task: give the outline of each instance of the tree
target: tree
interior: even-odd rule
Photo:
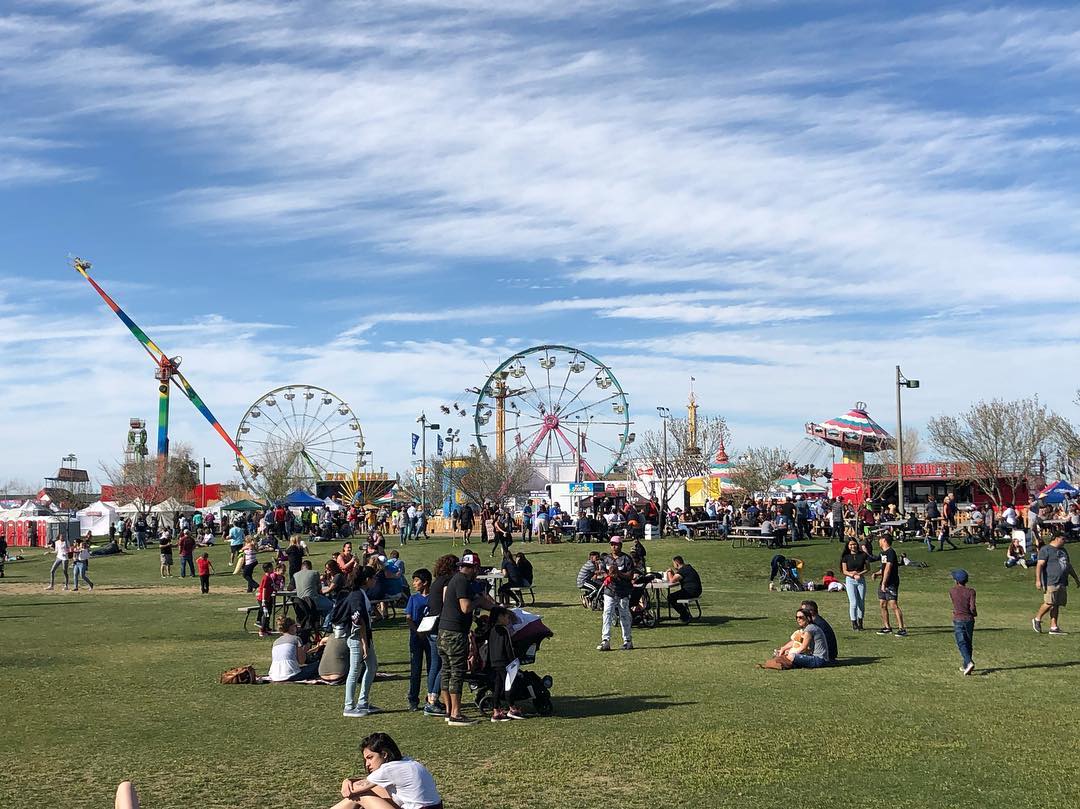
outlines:
[[[198,483],[198,463],[194,460],[192,448],[186,443],[176,442],[169,456],[164,479],[158,480],[157,459],[143,456],[136,457],[133,461],[119,461],[116,465],[102,464],[101,468],[105,477],[114,488],[117,499],[123,502],[140,502],[145,513],[154,505],[170,498],[180,501],[188,500],[194,488]]]
[[[638,478],[651,487],[661,503],[670,501],[672,495],[684,487],[688,479],[696,477],[707,477],[717,452],[722,444],[730,438],[730,432],[723,417],[704,417],[697,420],[696,440],[691,433],[688,419],[680,418],[665,419],[662,428],[646,432],[638,437],[634,468]],[[666,454],[664,446],[664,434],[665,428],[667,433]]]
[[[0,495],[34,495],[40,488],[40,484],[36,485],[29,482],[23,479],[11,478],[0,484]]]
[[[463,456],[461,467],[455,470],[454,483],[469,501],[478,504],[488,501],[498,503],[508,498],[527,495],[531,484],[536,475],[535,466],[524,453],[508,453],[501,457],[493,457],[481,449],[474,447],[467,456]]]
[[[264,444],[260,456],[260,462],[254,484],[259,489],[258,494],[272,502],[282,500],[291,492],[299,488],[303,488],[312,473],[302,452],[294,447],[291,441],[275,441],[271,439]]]
[[[905,427],[899,441],[902,446],[904,463],[907,464],[916,463],[922,460],[924,453],[924,447],[918,429],[914,427]],[[883,464],[889,466],[895,466],[899,459],[899,453],[895,447],[878,452],[875,456],[876,464]]]
[[[955,475],[975,485],[999,507],[1013,503],[1018,487],[1031,483],[1042,474],[1046,455],[1062,445],[1063,436],[1072,431],[1066,421],[1034,397],[1010,401],[980,401],[959,415],[935,417],[929,421],[927,428],[932,446],[948,460],[958,462]],[[1003,482],[1010,491],[1001,491],[998,485]]]
[[[789,475],[793,467],[788,451],[782,447],[757,446],[748,448],[739,455],[729,474],[730,478],[736,487],[753,496],[763,495],[769,492],[778,481]]]

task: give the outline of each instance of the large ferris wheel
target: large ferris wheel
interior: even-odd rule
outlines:
[[[289,484],[314,493],[318,483],[335,474],[347,473],[359,468],[363,462],[364,439],[360,424],[352,409],[343,399],[323,388],[312,385],[286,385],[265,393],[248,408],[239,425],[236,435],[236,445],[250,457],[261,474],[288,480]],[[261,481],[238,462],[237,466],[250,490],[259,492],[264,488]]]
[[[583,350],[563,345],[542,345],[520,351],[500,364],[481,387],[470,390],[478,395],[473,416],[478,447],[502,456],[508,452],[522,453],[531,459],[549,480],[594,479],[613,470],[625,459],[635,435],[630,430],[628,397],[610,367]]]

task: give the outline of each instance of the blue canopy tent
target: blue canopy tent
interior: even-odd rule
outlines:
[[[298,489],[291,492],[285,497],[284,502],[286,506],[300,508],[308,506],[313,507],[324,506],[323,500],[313,496],[306,492]]]
[[[1071,484],[1063,480],[1059,480],[1047,486],[1039,492],[1038,497],[1047,503],[1052,504],[1058,504],[1062,502],[1067,498],[1072,499],[1080,495],[1080,491]]]

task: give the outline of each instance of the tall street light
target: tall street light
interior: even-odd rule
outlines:
[[[445,436],[445,440],[449,445],[450,466],[449,464],[450,496],[451,503],[450,508],[451,513],[456,506],[457,498],[455,472],[455,445],[460,439],[460,429],[455,429],[448,426]]]
[[[920,387],[919,380],[908,379],[901,373],[901,369],[898,364],[895,369],[897,424],[897,457],[898,511],[902,516],[904,509],[903,466],[904,466],[903,445],[902,410],[901,401],[901,388],[915,389]]]
[[[662,421],[662,453],[663,457],[662,478],[662,493],[659,520],[660,535],[663,536],[663,531],[666,520],[668,494],[667,489],[668,468],[667,465],[667,442],[668,422],[672,416],[669,408],[657,405],[656,409]]]
[[[201,469],[201,473],[202,487],[201,491],[202,495],[202,507],[206,508],[207,503],[206,484],[206,469],[211,467],[211,464],[204,458],[202,458]]]
[[[427,430],[440,430],[440,424],[436,423],[430,423],[423,412],[416,422],[421,424],[422,452],[421,477],[421,513],[426,516],[426,434]]]

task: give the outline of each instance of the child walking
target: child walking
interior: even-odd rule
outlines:
[[[260,637],[270,637],[270,622],[274,609],[276,578],[274,572],[274,564],[270,562],[265,562],[262,567],[264,574],[257,589],[257,600],[261,608],[260,613]]]
[[[526,717],[506,698],[506,669],[517,657],[514,650],[510,633],[510,624],[513,618],[513,613],[505,607],[497,606],[492,608],[490,615],[491,628],[488,640],[488,655],[492,673],[494,677],[494,705],[491,722],[502,722]],[[510,710],[503,710],[504,701]]]
[[[967,586],[969,576],[965,569],[957,569],[950,572],[955,584],[949,592],[953,607],[952,614],[955,638],[962,660],[961,674],[969,675],[976,669],[972,658],[973,648],[973,634],[976,615],[976,590]]]
[[[426,668],[430,675],[432,661],[428,633],[419,634],[417,628],[427,614],[429,593],[433,575],[427,568],[421,568],[412,573],[412,584],[414,592],[409,596],[405,609],[409,632],[410,670],[409,690],[407,698],[409,711],[416,711],[420,709],[420,695],[421,673]]]
[[[204,552],[196,561],[197,570],[200,581],[200,585],[201,593],[205,594],[209,593],[209,588],[210,576],[214,569],[208,553]]]

